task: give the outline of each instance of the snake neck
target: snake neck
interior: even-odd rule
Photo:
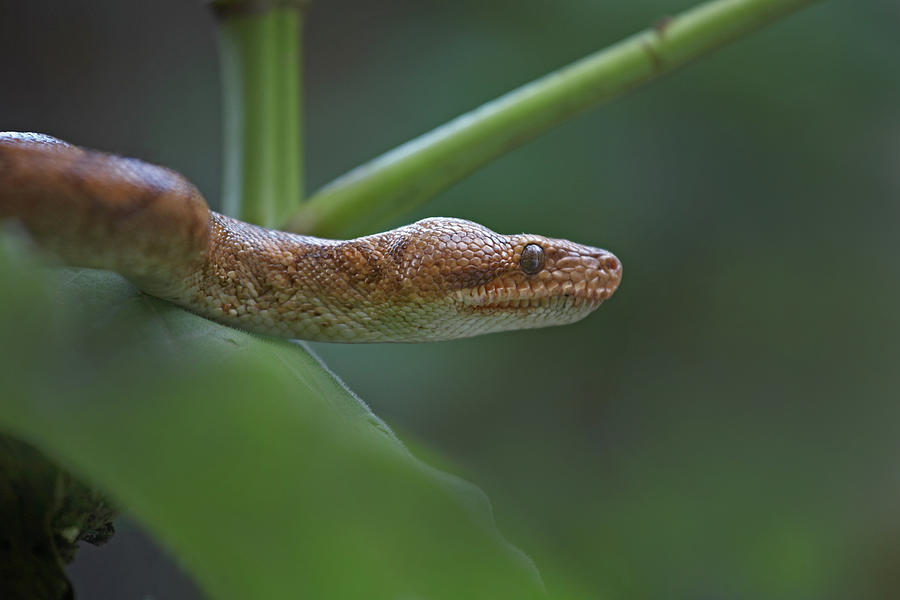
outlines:
[[[245,223],[211,211],[207,257],[202,268],[184,279],[182,295],[171,299],[187,307],[230,325],[280,336],[325,341],[352,342],[433,340],[433,328],[428,326],[429,313],[440,308],[445,312],[451,299],[423,293],[403,279],[397,251],[402,244],[402,233],[391,232],[348,241],[327,240],[272,230]]]

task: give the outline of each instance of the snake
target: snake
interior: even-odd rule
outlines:
[[[482,225],[460,218],[434,217],[380,233],[348,240],[333,240],[268,229],[212,211],[198,189],[178,172],[136,159],[85,149],[40,133],[0,132],[0,220],[18,222],[38,249],[64,265],[116,271],[143,292],[174,303],[211,320],[251,332],[306,340],[336,342],[427,342],[469,337],[486,333],[573,323],[587,316],[614,293],[622,279],[622,263],[609,251],[561,239],[529,234],[501,235]]]

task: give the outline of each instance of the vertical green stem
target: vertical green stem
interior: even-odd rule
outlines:
[[[222,212],[259,225],[272,226],[281,223],[299,207],[302,195],[301,100],[301,41],[304,0],[261,2],[257,0],[211,0],[211,5],[218,19],[223,91],[224,139],[224,167]]]

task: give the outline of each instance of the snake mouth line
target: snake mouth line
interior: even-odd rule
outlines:
[[[526,298],[505,296],[494,294],[461,294],[462,303],[470,308],[478,310],[523,310],[539,308],[555,308],[559,309],[574,308],[595,308],[612,294],[606,289],[596,291],[573,293],[565,293]]]
[[[500,301],[496,301],[487,300],[483,302],[478,302],[471,304],[474,308],[486,310],[502,310],[525,309],[547,307],[551,304],[549,298],[532,298],[530,299],[524,299]]]

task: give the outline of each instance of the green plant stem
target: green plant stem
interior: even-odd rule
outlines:
[[[302,194],[301,101],[300,61],[303,1],[275,2],[213,0],[210,4],[218,18],[223,94],[224,134],[224,168],[222,212],[261,225],[272,226],[282,223],[300,204]]]
[[[331,237],[342,237],[368,233],[393,218],[428,200],[481,166],[523,144],[571,117],[671,71],[712,50],[816,0],[716,0],[701,5],[676,17],[660,20],[655,26],[508,93],[343,175],[314,194],[288,223],[289,230]]]

